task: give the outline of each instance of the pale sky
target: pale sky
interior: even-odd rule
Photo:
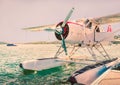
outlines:
[[[120,0],[0,0],[0,41],[10,42],[11,43],[20,42],[24,42],[43,41],[48,41],[55,40],[54,33],[46,32],[31,32],[22,30],[22,28],[38,26],[43,25],[51,24],[55,24],[61,21],[63,21],[66,16],[71,8],[74,7],[75,9],[72,16],[71,16],[70,20],[73,20],[83,18],[91,18],[103,16],[118,13],[120,13]],[[118,24],[115,24],[111,26],[114,28],[120,28],[119,22]]]

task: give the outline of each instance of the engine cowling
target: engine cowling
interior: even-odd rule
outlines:
[[[66,39],[69,33],[69,28],[68,24],[65,24],[65,26],[63,28],[62,25],[63,22],[61,22],[56,25],[56,30],[59,29],[63,30],[62,31],[62,35],[64,39]],[[55,35],[58,40],[62,40],[61,35],[55,32]],[[58,28],[59,27],[61,28]]]

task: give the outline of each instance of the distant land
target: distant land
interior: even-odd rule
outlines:
[[[33,42],[23,43],[26,44],[61,44],[61,41],[54,41],[50,42],[48,41],[39,41],[37,42]],[[120,44],[120,35],[119,34],[114,36],[114,40],[113,42],[112,40],[113,44]]]
[[[35,42],[31,42],[21,43],[12,43],[15,44],[61,44],[61,41],[50,41],[52,42],[48,41],[39,41]],[[114,45],[115,44],[117,43],[118,44],[119,43],[120,45],[120,34],[114,36],[114,41],[112,41]],[[9,42],[2,42],[1,40],[0,44],[9,44]]]
[[[25,44],[61,44],[61,42],[59,41],[54,41],[50,42],[46,41],[40,41],[36,42],[32,42],[24,43]]]
[[[5,42],[0,42],[0,44],[8,44]]]

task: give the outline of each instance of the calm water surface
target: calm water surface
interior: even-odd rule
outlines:
[[[70,75],[72,73],[77,69],[78,69],[77,67],[84,67],[80,65],[74,66],[76,65],[72,64],[63,66],[53,69],[50,71],[45,71],[37,72],[33,74],[24,74],[23,70],[19,67],[19,64],[20,62],[28,60],[41,58],[54,56],[55,53],[57,48],[59,48],[55,45],[20,45],[9,47],[5,45],[0,45],[0,85],[69,85],[71,84],[67,82],[67,79]]]

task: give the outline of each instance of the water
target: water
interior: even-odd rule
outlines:
[[[68,83],[67,81],[68,77],[75,71],[83,67],[84,67],[84,65],[76,64],[78,65],[73,64],[63,65],[65,66],[57,67],[57,68],[45,71],[36,72],[32,74],[25,74],[25,73],[19,66],[20,63],[27,60],[43,58],[53,57],[55,54],[57,50],[59,45],[53,44],[41,44],[33,45],[29,44],[25,45],[19,44],[16,46],[12,46],[0,45],[0,85],[70,85],[69,81]],[[111,55],[115,57],[118,56],[119,58],[120,53],[118,49],[120,47],[115,45],[111,47],[106,47],[108,53]],[[87,58],[91,59],[87,56],[90,56],[87,50],[88,49],[82,48],[80,49],[79,49],[75,56],[78,55],[83,58]],[[60,56],[65,56],[64,53]],[[70,49],[71,51],[71,48],[70,48],[66,50],[70,51],[68,50]],[[99,57],[97,58],[102,58],[100,57]]]
[[[21,68],[19,66],[20,62],[28,60],[41,58],[53,56],[56,51],[57,50],[56,45],[20,45],[9,47],[5,45],[0,45],[0,85],[70,85],[69,81],[68,83],[67,81],[68,77],[77,69],[79,69],[75,66],[74,66],[75,64],[66,65],[50,70],[53,72],[45,71],[38,72],[31,74],[25,74]],[[80,68],[81,66],[82,65],[77,66]],[[47,49],[48,48],[50,49]]]

